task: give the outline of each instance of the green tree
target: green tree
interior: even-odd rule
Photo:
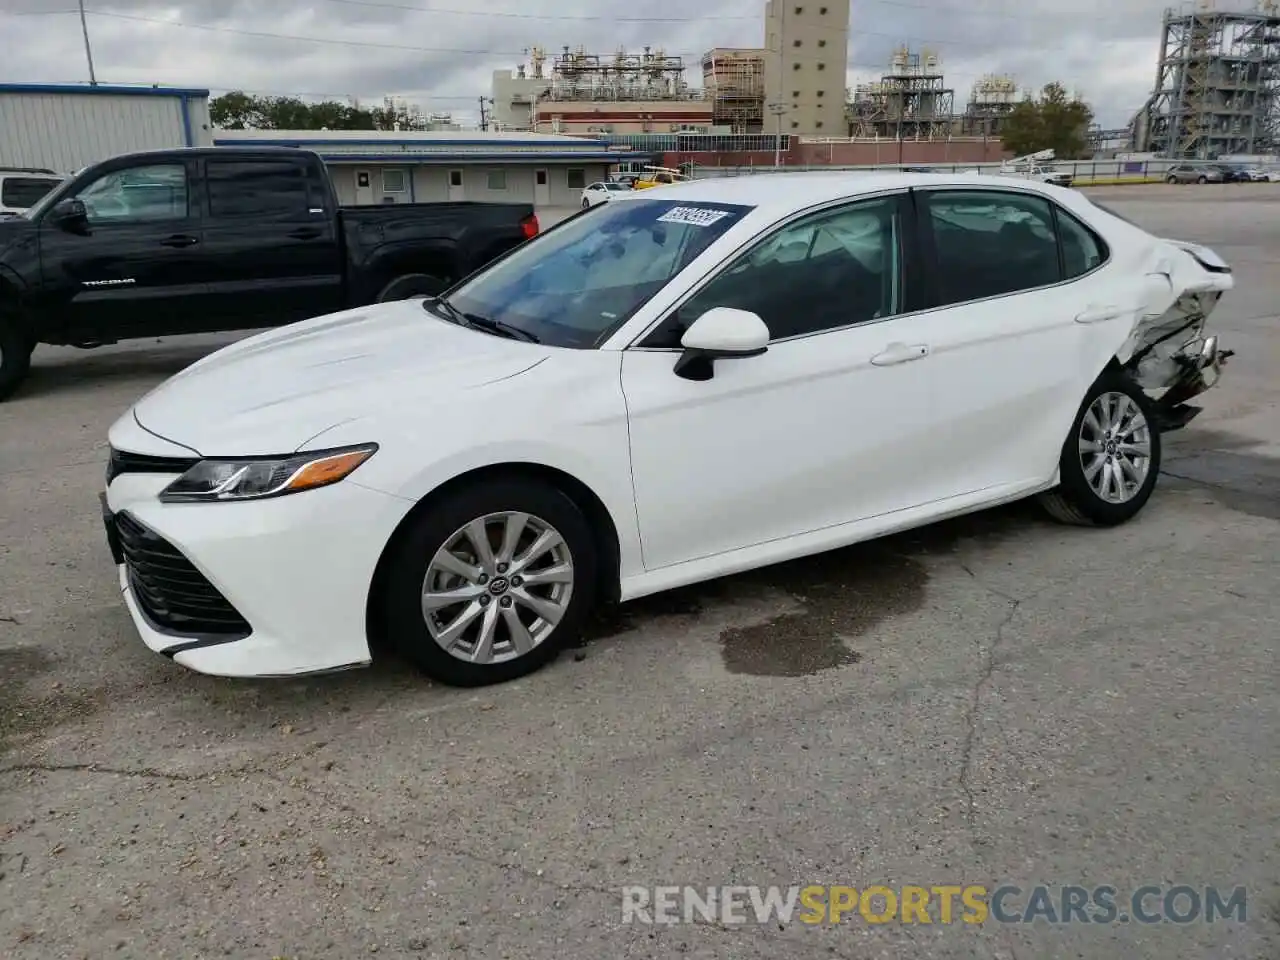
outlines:
[[[356,103],[344,103],[332,100],[310,103],[295,97],[253,95],[240,91],[233,91],[212,99],[210,107],[213,126],[224,129],[343,130],[426,130],[427,123],[417,108],[388,101],[382,107],[366,108]]]
[[[1091,108],[1077,96],[1070,96],[1061,84],[1053,82],[1043,87],[1038,97],[1027,96],[1013,108],[1003,126],[1000,135],[1005,148],[1018,156],[1046,149],[1053,149],[1058,159],[1080,158],[1087,153],[1088,132],[1093,116]]]

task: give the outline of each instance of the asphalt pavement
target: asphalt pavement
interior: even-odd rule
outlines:
[[[0,958],[256,958],[733,958],[1280,958],[1280,717],[1277,586],[1280,569],[1280,186],[1098,188],[1100,199],[1157,233],[1208,243],[1234,265],[1238,282],[1212,320],[1236,354],[1201,417],[1169,441],[1161,486],[1137,522],[1106,532],[1054,526],[1025,504],[648,600],[597,620],[588,643],[538,674],[501,687],[469,692],[435,686],[394,659],[357,672],[291,681],[231,681],[199,676],[145,650],[125,615],[97,508],[109,423],[144,391],[230,337],[177,338],[89,350],[39,349],[32,381],[0,409]],[[871,923],[856,914],[842,925],[701,923],[654,926],[622,922],[622,887],[637,885],[1016,885],[1025,893],[1034,885],[1246,887],[1247,916],[1211,923]]]

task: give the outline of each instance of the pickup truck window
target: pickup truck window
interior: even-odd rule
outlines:
[[[0,180],[0,206],[19,208],[29,208],[60,183],[58,179],[50,178],[18,177],[5,177]]]
[[[210,215],[215,218],[294,218],[306,215],[309,207],[307,176],[304,165],[288,161],[237,161],[212,159],[207,162],[206,175]]]
[[[188,214],[188,192],[185,165],[180,163],[133,167],[109,172],[80,189],[76,197],[84,203],[90,223],[100,224],[148,222],[187,218]]]

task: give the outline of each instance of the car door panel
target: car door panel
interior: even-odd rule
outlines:
[[[1067,429],[1089,384],[1098,375],[1087,323],[1092,313],[1111,313],[1126,300],[1117,271],[1092,263],[1075,262],[1082,255],[1076,247],[1065,248],[1065,258],[1081,275],[1064,281],[1054,209],[1044,197],[968,189],[920,191],[920,231],[928,259],[937,265],[939,307],[917,315],[913,330],[930,346],[930,375],[937,403],[936,417],[944,434],[948,463],[937,471],[939,499],[1005,486],[1034,484],[1052,478]],[[971,201],[969,220],[961,215]],[[976,202],[986,194],[987,208]]]
[[[55,223],[49,215],[42,220],[39,233],[41,269],[40,304],[69,342],[96,343],[147,335],[179,334],[199,329],[198,319],[208,289],[201,275],[203,229],[192,195],[192,161],[139,164],[109,168],[74,194],[85,203],[89,217],[87,226],[73,231]]]
[[[919,343],[910,316],[899,316],[910,245],[903,233],[910,223],[903,193],[807,214],[769,234],[722,270],[661,323],[643,347],[625,353],[621,380],[628,407],[634,488],[645,566],[652,570],[918,505],[928,484],[918,468],[929,458],[932,408],[926,352],[897,364],[878,365],[872,361],[900,343]],[[774,337],[764,355],[716,361],[711,380],[685,380],[672,370],[681,352],[663,341],[678,342],[681,328],[712,307],[731,307],[757,313]],[[714,497],[690,493],[714,486]]]
[[[220,329],[281,325],[338,310],[343,306],[343,255],[336,211],[326,209],[323,193],[311,185],[305,160],[211,159],[204,162],[207,203],[205,237],[212,322]]]

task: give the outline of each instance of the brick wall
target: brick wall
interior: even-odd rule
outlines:
[[[884,164],[895,165],[998,162],[1010,156],[999,140],[908,141],[878,140],[827,143],[794,141],[791,149],[782,152],[781,159],[784,166],[819,166],[828,165],[847,166]],[[662,165],[672,167],[691,161],[703,167],[727,167],[774,166],[773,151],[742,151],[738,152],[670,152],[663,155]]]

